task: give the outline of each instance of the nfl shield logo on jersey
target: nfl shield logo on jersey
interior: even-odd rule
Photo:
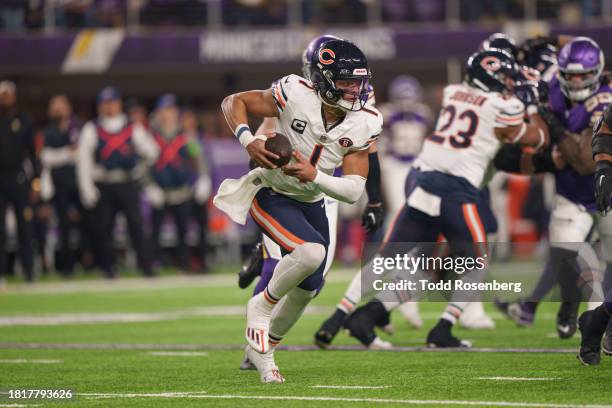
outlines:
[[[344,148],[347,148],[352,146],[353,144],[352,140],[346,137],[344,137],[338,140],[339,144]]]

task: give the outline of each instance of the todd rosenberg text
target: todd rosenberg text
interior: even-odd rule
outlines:
[[[457,280],[444,280],[436,282],[432,282],[424,279],[415,281],[405,280],[385,282],[383,279],[373,281],[373,289],[377,291],[448,291],[452,290],[457,291],[473,291],[484,292],[488,291],[495,292],[507,292],[522,293],[522,282],[500,282],[496,280],[488,282],[473,282]]]

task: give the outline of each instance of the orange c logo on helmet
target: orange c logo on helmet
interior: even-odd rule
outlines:
[[[493,56],[487,56],[481,61],[481,65],[485,70],[492,71],[494,72],[499,70],[501,67],[501,62],[497,57]]]
[[[321,50],[320,50],[318,54],[319,60],[323,65],[328,65],[333,63],[334,62],[335,54],[333,50],[326,48]],[[327,60],[324,56],[324,54],[328,54],[329,58]]]

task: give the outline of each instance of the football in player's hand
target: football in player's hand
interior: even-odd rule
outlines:
[[[265,145],[265,149],[279,156],[279,158],[275,160],[271,159],[270,160],[279,167],[286,165],[291,159],[293,151],[292,145],[287,136],[280,133],[276,133],[275,136],[267,138]]]

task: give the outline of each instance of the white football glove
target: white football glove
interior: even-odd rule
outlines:
[[[88,209],[95,207],[100,198],[100,194],[99,190],[95,187],[96,186],[92,184],[89,186],[81,189],[80,192],[81,200],[84,207]]]
[[[211,181],[209,176],[204,175],[199,177],[194,186],[194,197],[197,202],[201,204],[205,203],[209,198],[211,194],[212,186]]]
[[[155,208],[161,208],[164,204],[164,193],[161,187],[156,184],[152,183],[145,187],[145,194],[147,198],[151,205]]]

